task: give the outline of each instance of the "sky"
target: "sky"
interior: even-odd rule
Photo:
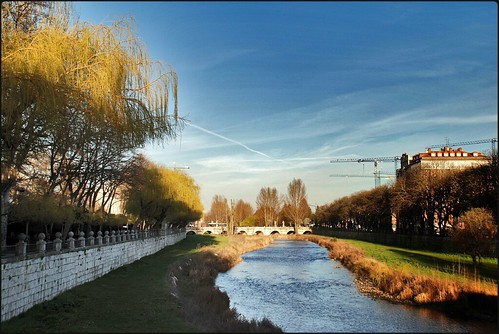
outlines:
[[[433,145],[497,138],[498,118],[498,6],[494,1],[396,2],[284,2],[183,2],[140,1],[88,2],[74,2],[74,8],[82,20],[97,24],[106,24],[130,16],[136,21],[136,32],[151,58],[172,66],[178,77],[178,113],[188,121],[179,136],[162,144],[147,145],[141,151],[154,162],[169,167],[190,167],[183,170],[199,184],[204,211],[209,211],[213,196],[220,195],[237,202],[240,198],[254,207],[261,188],[275,188],[284,196],[292,179],[302,179],[312,209],[357,192],[374,188],[374,163],[332,162],[336,159],[352,159],[414,155]],[[465,151],[490,152],[492,144],[461,145]],[[382,173],[395,174],[395,162],[384,161],[377,167]],[[366,177],[331,176],[360,174]]]

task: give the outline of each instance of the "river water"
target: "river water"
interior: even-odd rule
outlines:
[[[312,242],[305,241],[276,239],[274,243],[262,249],[243,254],[243,261],[228,271],[217,276],[216,284],[219,289],[226,292],[230,299],[230,306],[236,308],[237,312],[247,319],[261,319],[266,317],[286,332],[328,333],[339,332],[371,332],[471,333],[497,333],[497,324],[483,323],[450,318],[440,312],[372,299],[359,293],[354,282],[354,276],[338,262],[330,259],[327,250]]]

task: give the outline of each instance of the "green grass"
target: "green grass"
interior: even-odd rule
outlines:
[[[363,250],[366,256],[373,258],[378,261],[386,263],[389,267],[418,274],[431,276],[436,275],[441,277],[459,281],[463,280],[465,276],[469,278],[474,278],[474,272],[471,257],[463,254],[451,253],[440,253],[428,251],[414,250],[389,246],[351,239],[340,239]],[[495,282],[497,285],[498,260],[495,258],[484,258],[481,265],[478,266],[478,278],[482,280]]]
[[[189,235],[185,240],[126,266],[117,269],[91,282],[86,283],[63,293],[51,300],[37,305],[24,313],[1,324],[1,332],[31,333],[56,332],[88,332],[92,333],[103,332],[133,332],[137,333],[154,332],[199,332],[197,328],[185,321],[177,303],[170,295],[166,282],[168,269],[171,264],[198,251],[200,247],[207,245],[226,246],[229,238],[217,235]],[[460,267],[472,272],[471,259],[465,255],[455,254],[445,254],[399,248],[347,239],[342,240],[364,250],[366,255],[386,264],[391,267],[431,276],[438,272],[455,280],[462,280],[462,274],[453,273]],[[497,258],[486,258],[480,268],[481,279],[493,280],[497,285]]]
[[[119,268],[95,280],[76,287],[59,295],[53,299],[37,305],[22,314],[7,321],[1,323],[1,332],[26,332],[30,333],[49,332],[130,332],[140,333],[151,332],[194,332],[199,331],[184,321],[176,303],[169,294],[166,284],[166,275],[168,266],[186,255],[196,252],[202,246],[222,243],[224,238],[219,236],[201,235],[189,235],[186,239],[174,245],[169,246],[154,254],[143,258],[133,263]]]

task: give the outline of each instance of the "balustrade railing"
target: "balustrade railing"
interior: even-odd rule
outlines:
[[[46,241],[46,236],[43,232],[37,235],[38,240],[35,242],[30,242],[24,233],[20,233],[17,238],[18,242],[14,245],[8,246],[2,250],[1,258],[3,262],[21,260],[42,255],[47,255],[67,251],[74,251],[88,248],[97,247],[132,241],[158,237],[185,232],[185,228],[167,228],[169,229],[147,230],[116,230],[108,231],[98,231],[96,237],[94,232],[90,231],[87,238],[84,232],[79,232],[76,239],[73,231],[68,232],[67,238],[64,241],[60,232],[55,233],[55,239]]]

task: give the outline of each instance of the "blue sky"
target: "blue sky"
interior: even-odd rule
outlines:
[[[190,166],[186,171],[200,187],[204,207],[208,212],[214,195],[223,195],[229,200],[243,199],[253,206],[261,187],[275,187],[282,194],[286,194],[288,184],[295,178],[304,181],[310,205],[322,205],[344,196],[374,187],[374,177],[330,177],[331,174],[373,174],[373,163],[330,163],[332,159],[399,156],[403,153],[416,154],[435,144],[497,138],[498,114],[498,47],[497,4],[492,2],[175,2],[75,2],[74,7],[82,20],[104,24],[130,15],[137,23],[137,34],[145,45],[151,58],[173,66],[179,78],[179,113],[189,120],[179,139],[145,148],[144,152],[152,161],[169,166]],[[462,146],[466,150],[490,151],[491,144]],[[381,172],[394,173],[394,162],[380,163]]]

